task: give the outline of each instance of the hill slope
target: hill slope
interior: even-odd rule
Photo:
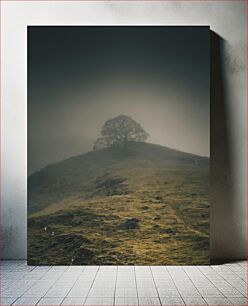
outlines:
[[[29,228],[28,251],[29,263],[44,264],[50,263],[65,264],[178,264],[189,263],[196,264],[207,263],[209,254],[209,159],[148,143],[132,143],[126,155],[114,149],[104,149],[86,153],[49,166],[29,177],[28,209],[29,215],[28,224]]]

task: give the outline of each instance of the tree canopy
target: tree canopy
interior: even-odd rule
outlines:
[[[101,137],[95,141],[93,149],[95,150],[107,147],[113,147],[111,146],[117,147],[121,149],[126,150],[129,142],[138,141],[146,141],[149,135],[142,127],[142,126],[130,117],[125,115],[120,115],[116,117],[108,120],[107,120],[102,127],[101,132]]]

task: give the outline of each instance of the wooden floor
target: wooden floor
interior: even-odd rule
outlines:
[[[247,305],[247,262],[237,262],[223,265],[201,266],[80,266],[27,266],[26,261],[1,261],[1,305],[118,305],[223,305]]]

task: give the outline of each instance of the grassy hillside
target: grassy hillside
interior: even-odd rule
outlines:
[[[122,265],[129,264],[150,265],[171,264],[207,264],[209,259],[209,159],[181,152],[157,145],[146,143],[133,143],[126,154],[110,149],[104,149],[77,156],[49,166],[29,177],[28,185],[29,189],[28,198],[28,260],[30,264],[115,264]]]

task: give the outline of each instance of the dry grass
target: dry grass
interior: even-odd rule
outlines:
[[[28,262],[36,264],[52,264],[129,265],[157,265],[166,264],[170,265],[185,264],[207,264],[209,260],[209,170],[207,158],[203,164],[175,162],[160,159],[156,162],[152,159],[136,159],[129,157],[105,165],[90,175],[87,183],[83,184],[81,190],[72,193],[67,185],[68,190],[63,191],[63,196],[59,196],[53,202],[49,196],[48,205],[29,213],[28,224]],[[54,189],[49,185],[49,195]],[[46,199],[44,193],[41,198]]]

